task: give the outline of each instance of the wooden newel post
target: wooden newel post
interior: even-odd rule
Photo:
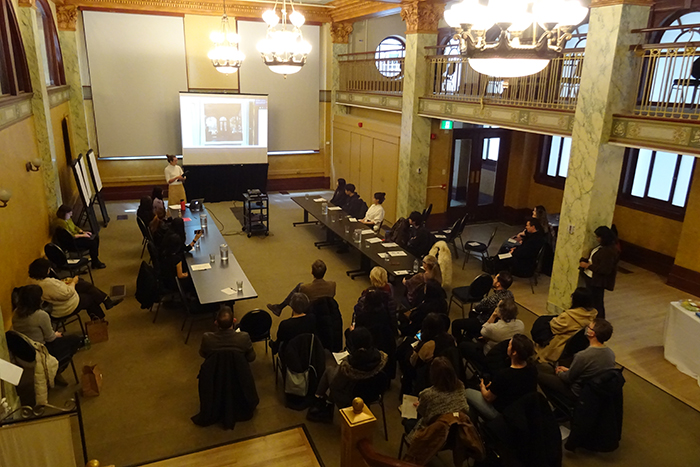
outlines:
[[[358,442],[363,439],[367,439],[372,441],[373,434],[377,420],[361,398],[355,398],[351,407],[340,409],[341,417],[341,467],[359,467],[367,465],[356,447]]]

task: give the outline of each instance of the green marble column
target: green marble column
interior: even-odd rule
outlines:
[[[41,53],[41,46],[39,41],[44,39],[38,32],[36,10],[32,7],[22,5],[18,12],[18,20],[27,60],[33,92],[32,107],[38,152],[42,160],[41,172],[44,180],[45,194],[48,210],[52,218],[58,206],[62,203],[59,179],[57,171],[54,138],[51,126],[50,109],[50,103],[47,90],[45,73]]]
[[[332,78],[331,87],[332,115],[343,115],[348,113],[347,106],[336,103],[336,95],[340,87],[340,70],[338,57],[340,55],[349,53],[349,46],[347,42],[343,43],[332,43],[332,52],[333,56],[332,61]]]
[[[572,136],[571,154],[561,210],[558,239],[548,300],[548,311],[558,313],[570,307],[570,295],[577,286],[579,278],[578,266],[580,257],[588,254],[596,243],[593,231],[600,225],[611,226],[621,173],[624,148],[607,144],[611,128],[613,114],[630,110],[634,106],[637,75],[636,68],[638,58],[630,49],[630,45],[639,44],[643,39],[642,34],[631,34],[631,30],[646,27],[650,6],[635,4],[625,4],[620,0],[620,4],[597,6],[594,0],[591,10],[588,37]]]
[[[70,88],[70,99],[69,103],[70,113],[70,122],[71,140],[73,148],[75,152],[74,158],[79,154],[86,154],[89,149],[88,135],[83,98],[83,94],[78,57],[78,51],[77,34],[75,30],[59,30],[59,37],[63,58],[66,81]]]

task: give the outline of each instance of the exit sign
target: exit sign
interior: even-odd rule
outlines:
[[[453,121],[443,120],[442,120],[440,124],[440,129],[445,130],[449,130],[453,129]]]

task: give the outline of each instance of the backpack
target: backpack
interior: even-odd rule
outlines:
[[[396,221],[392,227],[387,233],[385,237],[385,242],[396,242],[399,246],[404,247],[406,246],[410,237],[410,226],[409,222],[406,218],[402,217]]]

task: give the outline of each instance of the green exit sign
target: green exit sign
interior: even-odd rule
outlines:
[[[453,121],[443,120],[442,120],[440,124],[440,129],[445,130],[452,130],[453,128]]]

